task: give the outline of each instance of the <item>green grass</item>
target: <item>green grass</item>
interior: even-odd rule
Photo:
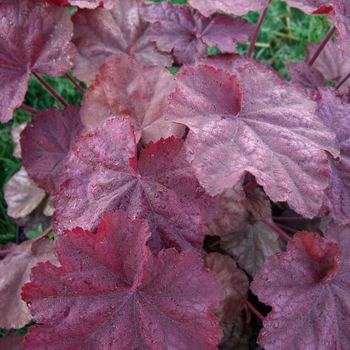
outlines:
[[[308,42],[317,42],[327,34],[331,26],[327,21],[327,16],[323,15],[308,16],[298,10],[287,7],[285,3],[278,0],[274,0],[268,11],[259,34],[253,57],[271,65],[287,78],[284,62],[293,61],[302,61],[306,56],[306,46]],[[0,124],[0,182],[1,188],[20,167],[20,160],[12,157],[13,145],[10,134],[11,129],[22,122],[31,119],[30,115],[20,110],[15,110],[13,120],[4,124]],[[54,106],[61,108],[60,104],[46,91],[36,79],[32,77],[29,82],[29,86],[24,103],[36,109],[40,110]],[[81,95],[66,77],[51,78],[45,77],[49,84],[70,104],[79,104],[81,100]],[[0,245],[12,240],[15,236],[15,227],[6,214],[6,204],[1,190],[0,195]],[[243,17],[255,24],[259,16],[259,12],[251,12]],[[248,45],[238,44],[238,52],[243,55],[247,53]],[[185,3],[185,0],[173,0],[174,3]]]
[[[259,33],[253,56],[255,58],[272,66],[284,76],[288,79],[284,63],[289,61],[298,62],[303,61],[306,57],[306,47],[308,42],[318,42],[325,37],[331,27],[326,15],[306,15],[301,11],[293,8],[289,8],[284,2],[277,0],[273,0],[269,8]],[[242,17],[255,24],[259,16],[259,12],[252,12]],[[248,45],[238,44],[238,51],[241,55],[245,55],[248,50]]]

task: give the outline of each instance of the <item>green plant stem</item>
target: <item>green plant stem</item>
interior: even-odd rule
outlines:
[[[68,104],[53,88],[43,79],[36,73],[34,72],[32,72],[33,76],[51,93],[65,108],[66,106],[67,108]]]
[[[273,230],[278,234],[285,240],[288,242],[291,242],[291,238],[283,231],[276,226],[276,225],[269,221],[265,219],[261,219],[262,222]]]
[[[264,8],[260,15],[254,32],[252,36],[248,51],[247,56],[247,57],[251,58],[253,53],[256,41],[261,27],[263,21],[266,15],[268,9],[271,2],[271,0],[270,0],[268,6]]]
[[[247,299],[246,304],[251,311],[261,320],[264,321],[265,317],[252,305]]]
[[[322,41],[318,47],[316,51],[308,63],[310,67],[311,66],[312,66],[325,46],[331,38],[335,32],[336,31],[336,27],[334,25],[330,30],[327,35]]]
[[[73,84],[83,95],[85,92],[85,91],[75,80],[68,72],[65,75]]]

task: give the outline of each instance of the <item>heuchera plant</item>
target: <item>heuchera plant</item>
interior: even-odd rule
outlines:
[[[249,322],[262,322],[257,342],[266,349],[350,349],[350,107],[349,102],[350,0],[286,0],[287,4],[310,14],[328,14],[333,28],[319,45],[310,44],[306,62],[285,64],[292,79],[289,83],[268,65],[251,58],[258,32],[269,5],[269,0],[240,1],[189,0],[187,5],[175,5],[170,2],[148,3],[138,0],[0,0],[0,122],[9,122],[16,107],[35,115],[21,134],[22,171],[12,178],[5,189],[10,214],[17,218],[31,212],[47,193],[53,196],[55,209],[51,227],[38,237],[11,248],[0,264],[0,327],[9,329],[22,327],[34,318],[22,345],[27,349],[186,349],[248,348],[252,333]],[[39,112],[22,104],[31,73],[62,103],[63,109],[51,108]],[[65,74],[84,95],[81,107],[68,105],[38,74],[57,76]],[[23,214],[21,203],[29,198],[12,199],[20,182],[26,197],[36,197]],[[21,346],[23,336],[7,336],[0,340],[0,347]],[[254,10],[262,10],[256,27],[238,16]],[[246,42],[252,35],[247,57],[236,54],[236,42]],[[89,87],[86,91],[67,73],[68,69]],[[220,54],[207,57],[207,46],[216,46]],[[172,76],[169,67],[177,67],[179,71]],[[54,241],[45,236],[54,229]],[[71,16],[67,6],[77,6]],[[325,79],[334,81],[331,88]]]

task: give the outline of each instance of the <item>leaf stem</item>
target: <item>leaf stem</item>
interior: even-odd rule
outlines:
[[[83,95],[85,93],[85,89],[82,88],[68,72],[65,75],[73,84]]]
[[[37,80],[55,97],[65,108],[66,106],[67,108],[68,104],[53,88],[43,79],[37,74],[38,73],[33,72],[32,73]]]
[[[322,41],[318,47],[316,51],[308,63],[309,66],[312,66],[325,46],[331,38],[334,33],[335,33],[336,29],[336,28],[334,25],[330,30],[327,35]]]
[[[305,218],[300,216],[296,217],[276,216],[272,216],[272,219],[275,220],[283,220],[281,221],[285,220],[285,221],[289,220],[293,221],[294,220],[306,220]]]
[[[265,317],[252,305],[247,299],[246,304],[251,311],[260,319],[263,321],[264,321]]]
[[[39,112],[37,110],[33,108],[22,104],[22,105],[18,107],[20,109],[28,113],[35,115],[35,114]]]
[[[260,15],[254,32],[252,36],[248,51],[247,56],[247,57],[251,58],[253,53],[256,41],[261,27],[263,21],[266,15],[268,9],[271,2],[271,0],[269,1],[269,5],[264,8]]]
[[[9,249],[5,250],[1,250],[0,252],[0,256],[4,256],[10,254],[12,251],[12,249]]]
[[[344,79],[339,83],[336,85],[335,89],[337,89],[342,85],[343,85],[346,80],[350,77],[350,73],[348,73]]]
[[[291,240],[291,238],[283,231],[274,224],[271,222],[265,219],[261,219],[262,222],[273,230],[278,234],[285,240],[288,242],[292,241]]]
[[[282,224],[276,223],[277,227],[281,227],[280,228],[288,231],[294,234],[298,231],[287,226]]]

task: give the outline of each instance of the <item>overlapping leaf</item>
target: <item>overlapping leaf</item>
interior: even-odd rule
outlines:
[[[329,180],[329,184],[325,191],[326,197],[326,204],[331,211],[333,219],[342,224],[350,223],[350,213],[349,209],[350,203],[350,116],[350,105],[347,103],[342,103],[341,97],[336,95],[336,93],[330,89],[322,89],[322,93],[317,101],[318,105],[317,111],[334,131],[340,146],[340,159],[334,159],[330,156],[331,170],[331,175]]]
[[[62,110],[55,108],[47,109],[37,114],[28,124],[26,128],[21,134],[21,143],[23,164],[31,178],[42,188],[46,191],[52,194],[56,193],[60,185],[65,180],[63,161],[68,154],[73,145],[76,138],[82,130],[83,126],[80,119],[78,106],[71,105]]]
[[[255,27],[247,21],[240,18],[234,18],[225,14],[215,14],[207,18],[203,16],[197,11],[186,5],[174,5],[170,2],[161,2],[163,3],[153,4],[147,8],[147,14],[146,18],[153,24],[149,31],[150,38],[157,43],[157,47],[162,50],[173,54],[175,58],[175,63],[179,65],[187,63],[193,63],[195,59],[207,57],[207,46],[217,46],[221,51],[228,52],[236,52],[236,42],[246,42],[248,39],[248,35],[252,35]]]
[[[225,322],[239,315],[245,305],[246,300],[249,287],[249,281],[247,275],[240,269],[236,265],[236,264],[229,256],[218,253],[211,253],[205,256],[205,263],[216,275],[219,281],[224,288],[225,296],[224,300],[222,300],[217,308],[213,311],[219,318],[221,322]]]
[[[50,261],[55,264],[57,261],[53,251],[53,241],[46,238],[42,238],[38,240],[28,240],[19,245],[12,248],[12,252],[5,257],[0,263],[0,315],[1,313],[0,324],[0,328],[21,328],[31,321],[31,316],[27,306],[21,298],[21,290],[23,285],[28,282],[31,268],[41,261]]]
[[[46,2],[52,5],[61,6],[76,6],[80,8],[84,8],[93,9],[98,7],[102,7],[107,9],[111,9],[114,6],[115,0],[103,0],[105,1],[97,0],[46,0]]]
[[[327,45],[323,49],[317,59],[313,65],[322,74],[325,79],[330,80],[334,82],[335,86],[343,80],[350,71],[350,63],[349,59],[345,59],[342,54],[342,51],[338,47],[333,41],[328,41]],[[307,61],[309,61],[316,51],[319,45],[314,43],[308,43],[307,48],[308,54]],[[347,92],[347,90],[350,85],[349,81],[346,81],[340,91]]]
[[[333,11],[331,11],[328,20],[337,28],[336,39],[336,43],[343,53],[345,57],[349,58],[350,54],[350,44],[349,40],[350,32],[350,0],[332,0]]]
[[[311,14],[325,14],[329,13],[332,9],[331,2],[331,0],[282,0],[285,1],[288,5],[288,6],[297,8],[306,13]]]
[[[216,12],[220,10],[225,12],[234,14],[240,16],[250,11],[256,11],[268,6],[270,0],[234,0],[236,1],[228,0],[188,0],[188,3],[194,8],[200,11],[203,15],[207,17]]]
[[[318,70],[304,62],[294,63],[296,62],[286,62],[285,65],[288,73],[291,77],[293,84],[300,88],[304,89],[307,95],[309,90],[315,90],[321,87],[326,87],[326,82],[323,75]]]
[[[57,255],[62,266],[56,267],[49,263],[40,264],[32,270],[32,282],[24,286],[22,296],[29,305],[34,318],[44,325],[31,327],[24,344],[28,350],[81,348],[100,349],[180,349],[214,350],[222,335],[217,319],[209,310],[217,305],[222,296],[222,290],[213,273],[203,267],[203,262],[199,254],[191,252],[178,253],[175,249],[165,250],[154,256],[145,245],[150,233],[144,221],[129,219],[124,212],[108,212],[95,235],[77,228],[58,238],[56,248]]]
[[[307,217],[315,216],[321,204],[322,191],[326,187],[329,168],[326,156],[323,150],[327,150],[334,154],[338,152],[333,133],[326,126],[315,113],[315,104],[294,87],[285,81],[268,66],[248,59],[232,55],[206,61],[218,68],[204,64],[183,69],[176,75],[178,86],[177,91],[170,95],[171,99],[167,108],[167,120],[186,124],[190,129],[186,142],[190,160],[203,187],[213,195],[219,193],[225,188],[235,185],[246,170],[256,177],[257,182],[263,186],[266,193],[274,201],[286,201],[299,213]]]
[[[15,174],[4,187],[4,194],[7,205],[7,214],[14,218],[21,218],[26,216],[32,212],[40,203],[44,199],[45,195],[45,191],[37,186],[33,181],[28,175],[24,167],[20,167],[22,168]]]
[[[272,310],[264,321],[264,327],[260,333],[258,341],[266,350],[273,349],[308,349],[313,350],[325,348],[329,349],[346,348],[350,340],[349,322],[350,316],[350,299],[348,291],[350,287],[349,270],[349,244],[343,240],[341,245],[325,240],[314,233],[303,231],[297,233],[287,247],[287,251],[269,258],[260,272],[256,275],[252,284],[252,290],[262,302],[272,306]],[[343,253],[340,253],[339,245]]]
[[[56,209],[54,222],[57,230],[70,229],[78,226],[95,233],[105,211],[118,209],[126,211],[130,217],[146,219],[149,223],[152,234],[149,244],[153,250],[158,251],[164,247],[175,247],[180,250],[187,249],[200,249],[202,245],[204,236],[201,225],[204,220],[210,220],[215,215],[216,203],[215,198],[210,197],[199,184],[192,169],[186,160],[186,153],[181,140],[173,137],[153,143],[149,143],[145,149],[141,151],[140,160],[136,160],[136,147],[133,128],[127,118],[117,118],[108,121],[95,133],[79,137],[67,162],[67,180],[62,186],[56,197],[55,205]]]
[[[164,120],[163,115],[167,102],[168,95],[175,90],[176,86],[174,79],[167,69],[155,66],[149,67],[145,66],[135,59],[125,54],[117,54],[107,60],[107,61],[101,68],[96,78],[95,82],[85,94],[81,111],[81,115],[82,121],[85,126],[85,131],[93,130],[97,127],[102,125],[107,119],[117,116],[129,116],[135,129],[135,134],[137,142],[142,137],[145,142],[154,141],[171,136],[182,137],[186,131],[183,125],[171,123]]]
[[[0,122],[6,122],[12,118],[13,109],[21,105],[25,95],[29,78],[31,71],[55,76],[64,74],[73,65],[76,52],[74,46],[70,41],[72,34],[73,28],[69,13],[67,9],[46,5],[43,0],[3,0],[0,4],[0,10],[2,17],[0,24],[0,93],[2,97],[2,105],[0,111]]]
[[[147,31],[149,24],[144,18],[145,6],[141,0],[118,0],[110,11],[106,9],[96,9],[92,11],[86,10],[78,10],[72,18],[74,25],[74,30],[73,43],[77,46],[78,52],[77,61],[73,71],[78,78],[88,83],[92,84],[100,66],[105,62],[107,58],[116,53],[127,53],[134,57],[146,65],[172,66],[172,60],[168,54],[160,52],[156,47],[155,43],[151,42],[148,36]]]
[[[221,193],[217,196],[218,202],[218,209],[215,218],[211,221],[205,224],[204,225],[204,230],[206,235],[213,235],[220,236],[225,235],[241,226],[245,218],[246,206],[246,196],[242,184],[243,181],[239,181],[234,187],[226,189]]]
[[[231,231],[220,238],[220,246],[235,259],[244,270],[253,276],[258,272],[263,265],[267,257],[281,251],[278,236],[271,228],[261,221],[262,218],[271,222],[271,206],[267,197],[260,188],[257,187],[250,190],[245,201],[246,209],[244,213],[244,218],[238,227],[233,227]]]

